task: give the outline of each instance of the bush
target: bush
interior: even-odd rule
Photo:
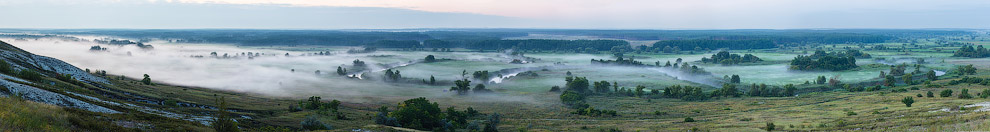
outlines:
[[[320,121],[315,117],[317,116],[307,116],[300,124],[302,125],[303,129],[308,130],[327,130],[332,129],[332,126],[331,126]]]
[[[973,97],[968,93],[968,89],[962,89],[959,95],[958,94],[958,98],[963,99],[970,99]]]
[[[688,117],[684,119],[684,122],[695,122],[695,120],[693,118],[689,117]]]
[[[0,73],[8,74],[12,74],[14,70],[13,66],[6,62],[7,61],[1,60],[0,61]]]
[[[564,93],[560,95],[560,97],[561,101],[565,104],[571,105],[583,102],[584,98],[584,96],[574,91],[565,91]]]
[[[22,70],[18,73],[18,77],[19,77],[26,80],[31,81],[38,81],[42,80],[42,75],[36,72],[31,70],[28,70],[24,69],[26,70]]]
[[[498,131],[497,127],[501,120],[501,115],[497,113],[493,113],[495,114],[490,115],[488,120],[484,126],[483,131],[484,132],[498,132]]]
[[[766,128],[767,131],[773,131],[775,129],[775,125],[771,122],[768,122]]]
[[[178,106],[178,102],[176,100],[168,99],[169,100],[165,100],[163,103],[164,106],[174,107]]]
[[[940,92],[940,97],[951,97],[953,92],[952,90],[948,89],[944,90]]]

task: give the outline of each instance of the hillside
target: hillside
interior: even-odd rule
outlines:
[[[53,58],[33,54],[20,49],[0,40],[0,60],[4,61],[3,72],[0,82],[0,107],[0,119],[4,120],[0,125],[0,129],[7,130],[30,131],[137,131],[154,129],[161,130],[188,130],[193,131],[208,130],[204,124],[186,121],[176,117],[188,117],[189,115],[175,113],[153,109],[132,98],[121,96],[131,93],[115,93],[113,88],[120,86],[102,77],[89,73],[63,61]],[[149,100],[142,100],[147,103],[156,103]],[[171,118],[166,118],[167,115],[175,115]]]

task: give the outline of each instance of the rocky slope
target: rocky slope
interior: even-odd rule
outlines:
[[[32,70],[40,73],[44,76],[69,75],[80,81],[92,84],[106,84],[110,81],[92,75],[78,68],[60,60],[48,57],[32,54],[11,45],[5,42],[0,41],[0,58],[10,64],[16,71],[25,70]],[[0,96],[8,96],[15,95],[28,100],[55,105],[82,109],[95,112],[110,113],[119,113],[121,112],[90,103],[64,95],[25,84],[32,82],[10,75],[4,75],[0,74],[0,86],[4,87],[7,91],[0,91]]]

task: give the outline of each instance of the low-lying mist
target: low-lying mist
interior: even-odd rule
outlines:
[[[300,56],[303,52],[263,49],[245,48],[229,45],[153,43],[154,49],[143,49],[133,45],[114,45],[98,44],[90,42],[80,42],[49,40],[23,41],[4,40],[18,47],[36,54],[57,58],[84,69],[99,70],[106,70],[110,74],[119,75],[139,79],[145,74],[149,74],[153,81],[179,85],[196,86],[242,92],[255,93],[273,96],[296,96],[300,94],[322,93],[333,93],[333,95],[359,95],[366,92],[381,93],[389,91],[368,88],[386,88],[394,86],[371,82],[358,82],[343,78],[334,77],[326,75],[334,72],[337,66],[349,64],[355,59],[362,55],[339,54],[331,56]],[[241,52],[263,53],[264,55],[250,59]],[[210,52],[216,52],[221,56],[227,53],[230,58],[218,58],[210,57]],[[89,47],[98,45],[108,49],[104,51],[91,51]],[[371,60],[364,60],[369,64],[384,63]],[[324,75],[315,74],[316,69],[322,71]],[[199,58],[191,56],[207,56]],[[287,52],[291,56],[284,56]]]
[[[453,93],[445,90],[451,86],[442,85],[424,85],[417,82],[388,83],[377,79],[353,79],[336,75],[336,68],[340,66],[346,68],[350,67],[355,59],[363,60],[369,67],[366,76],[373,77],[381,77],[383,68],[388,68],[390,64],[398,64],[425,65],[419,62],[427,55],[435,55],[439,58],[448,58],[457,60],[484,61],[491,63],[506,63],[510,61],[493,54],[465,52],[402,52],[382,51],[360,54],[348,54],[339,49],[323,49],[323,51],[332,51],[333,55],[308,55],[312,53],[318,53],[322,49],[293,47],[276,48],[270,47],[240,47],[235,45],[215,44],[189,44],[154,42],[146,43],[154,46],[154,49],[143,49],[133,45],[112,45],[81,41],[66,41],[51,39],[27,40],[18,40],[3,38],[2,40],[27,51],[40,55],[57,58],[83,69],[98,70],[107,70],[108,74],[125,76],[129,78],[140,79],[147,73],[155,83],[163,83],[249,93],[277,97],[300,98],[311,96],[321,96],[325,99],[335,99],[352,102],[371,102],[403,100],[415,97],[440,98],[450,98]],[[437,70],[427,67],[414,69],[403,68],[403,77],[409,77],[426,79],[433,74],[460,74],[462,70],[476,71],[470,67],[442,70]],[[532,100],[533,96],[504,94],[494,94],[469,98],[480,98],[469,102],[509,101],[514,102],[546,102]],[[106,51],[93,51],[89,48],[99,45]],[[248,57],[247,52],[264,54],[259,56]],[[218,57],[212,57],[210,52],[216,52]],[[541,64],[517,65],[521,67]],[[443,79],[455,79],[450,76]]]

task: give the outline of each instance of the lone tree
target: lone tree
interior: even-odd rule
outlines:
[[[730,81],[730,83],[738,83],[742,82],[739,80],[741,80],[739,75],[732,75]]]
[[[929,71],[925,74],[925,75],[928,80],[937,80],[937,77],[935,72],[933,71],[935,70],[931,70]]]
[[[450,91],[456,91],[459,95],[467,94],[470,89],[470,81],[466,79],[462,79],[464,80],[458,80],[453,83],[455,83],[455,87],[451,87]]]
[[[149,75],[147,74],[142,75],[145,77],[140,81],[144,84],[147,85],[152,85],[152,83]]]
[[[212,122],[213,128],[218,132],[235,132],[239,131],[237,126],[237,122],[235,122],[230,116],[229,118],[229,113],[227,110],[227,104],[225,101],[224,97],[220,97],[216,99],[217,106],[218,104],[218,109],[214,115],[214,119]]]
[[[907,107],[911,107],[911,106],[915,101],[914,102],[913,97],[904,97],[906,98],[902,99],[902,104],[903,102],[906,106]]]
[[[338,66],[336,71],[338,75],[345,76],[346,74],[346,69],[341,67],[342,66]]]
[[[426,56],[424,60],[426,61],[424,62],[435,62],[436,60],[435,56],[433,55],[429,55],[427,56]]]
[[[436,84],[436,80],[434,76],[432,74],[430,78],[429,84],[434,85]]]

